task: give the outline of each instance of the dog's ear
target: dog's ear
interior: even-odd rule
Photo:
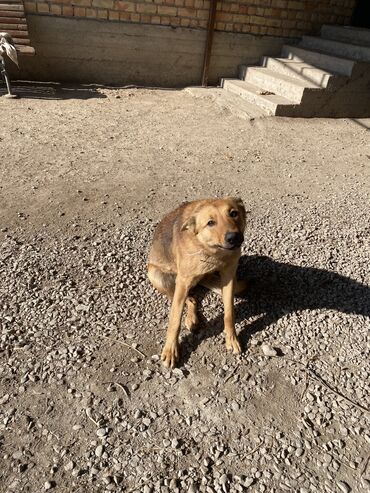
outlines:
[[[183,231],[187,230],[192,232],[195,233],[196,223],[196,221],[195,216],[190,216],[183,224],[181,228],[181,231]]]
[[[246,215],[244,204],[241,198],[239,197],[230,197],[230,201],[231,199],[237,205],[239,210],[243,215],[245,218],[245,213]]]
[[[230,197],[230,201],[231,200],[237,205],[239,212],[241,215],[244,221],[246,220],[246,210],[243,202],[241,198],[237,197]]]

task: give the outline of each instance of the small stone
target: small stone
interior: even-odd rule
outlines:
[[[245,478],[244,482],[244,486],[247,487],[251,486],[253,484],[254,480],[254,478]]]
[[[180,443],[178,439],[176,438],[174,438],[171,442],[171,447],[175,449],[179,447]]]
[[[73,470],[74,466],[74,462],[71,460],[65,464],[64,468],[66,471],[70,471]]]
[[[226,485],[228,481],[227,478],[226,474],[222,474],[219,480],[220,484],[222,485]]]
[[[302,456],[303,452],[304,452],[302,448],[297,448],[295,452],[295,456],[298,457]]]
[[[263,343],[261,346],[262,351],[265,356],[272,357],[277,356],[277,351],[270,345],[266,343]]]
[[[10,394],[6,394],[1,398],[0,399],[0,405],[2,405],[8,402],[10,396],[8,395]]]
[[[234,401],[231,402],[231,407],[233,411],[238,411],[240,408],[240,406],[238,402]]]
[[[351,488],[350,487],[346,482],[342,481],[337,481],[337,485],[341,492],[342,491],[344,493],[349,493],[351,492]]]
[[[95,450],[95,454],[97,457],[101,457],[103,453],[104,449],[103,445],[98,445]]]
[[[98,437],[103,437],[107,435],[108,433],[108,428],[101,428],[97,430],[96,433]]]
[[[44,489],[47,491],[51,489],[55,486],[55,482],[53,481],[46,481],[44,484]]]

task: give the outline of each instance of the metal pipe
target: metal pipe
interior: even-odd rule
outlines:
[[[212,51],[213,37],[214,33],[215,21],[217,6],[217,0],[210,0],[210,8],[207,29],[207,34],[204,57],[202,76],[202,86],[206,88],[208,84],[209,68]]]

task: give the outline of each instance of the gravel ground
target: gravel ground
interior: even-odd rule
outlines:
[[[0,491],[8,493],[54,491],[63,493],[102,492],[239,492],[360,493],[370,490],[369,380],[370,258],[369,142],[366,122],[266,118],[247,123],[205,99],[194,99],[181,91],[99,90],[98,98],[74,100],[64,95],[43,100],[0,101],[3,126],[0,130],[0,230]],[[201,291],[203,319],[196,334],[182,333],[180,366],[172,371],[162,367],[159,356],[164,340],[169,304],[149,286],[145,266],[149,242],[162,213],[185,199],[239,193],[250,210],[239,275],[251,281],[247,297],[236,301],[237,328],[245,351],[237,357],[225,352],[222,331],[222,304],[216,294]]]

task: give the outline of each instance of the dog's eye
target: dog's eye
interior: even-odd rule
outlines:
[[[230,217],[234,218],[238,216],[238,211],[234,210],[231,210],[229,213]]]
[[[207,224],[207,226],[211,227],[215,225],[216,224],[214,220],[209,220]]]

